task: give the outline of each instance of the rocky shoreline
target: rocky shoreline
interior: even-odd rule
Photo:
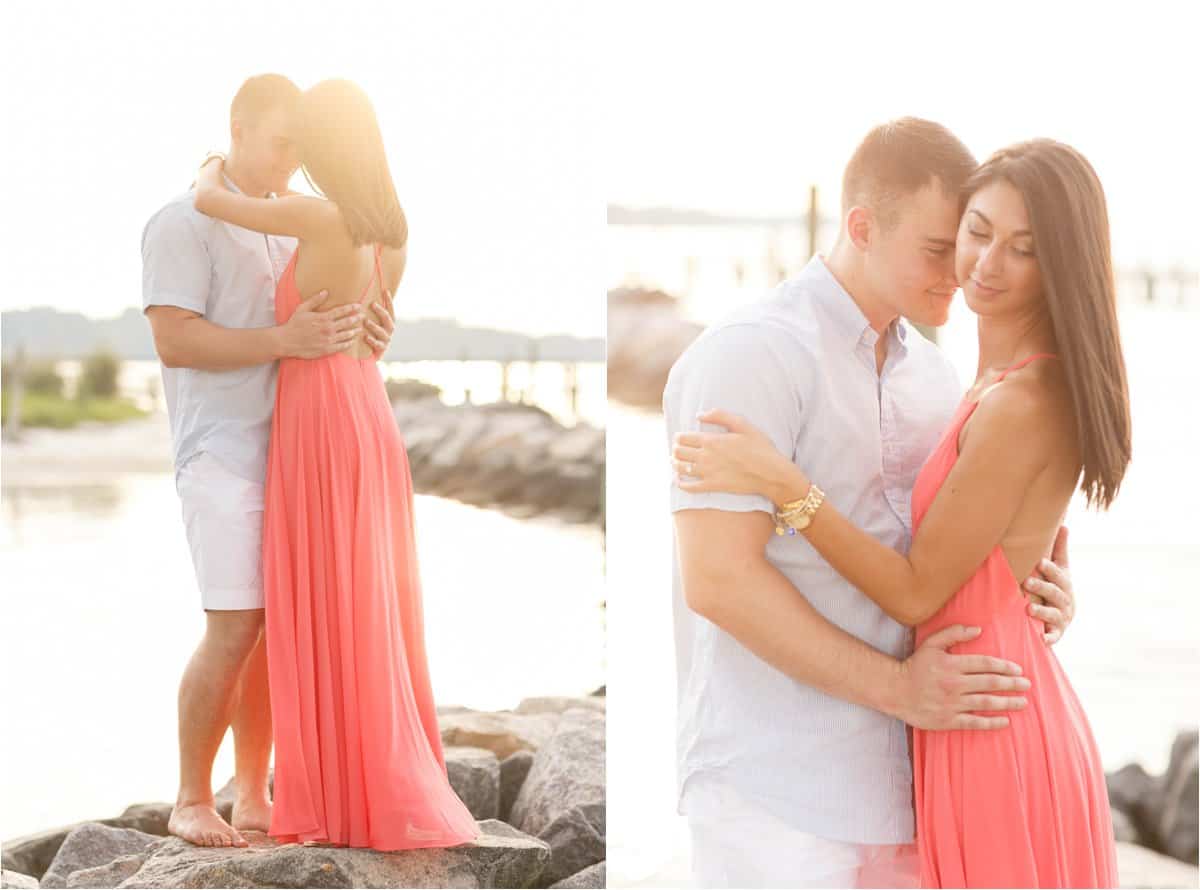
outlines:
[[[486,887],[597,888],[605,886],[605,697],[600,692],[591,696],[525,699],[512,711],[482,712],[456,706],[438,709],[449,779],[480,825],[481,835],[475,842],[451,848],[393,852],[280,843],[260,832],[246,832],[249,848],[201,848],[166,833],[171,802],[131,804],[120,816],[76,823],[3,843],[3,887],[284,887]],[[236,792],[232,780],[216,796],[219,810],[228,820]]]
[[[537,407],[508,402],[447,406],[435,396],[397,399],[391,404],[408,452],[414,487],[417,492],[449,498],[477,506],[499,509],[520,519],[546,514],[571,522],[604,524],[605,430],[582,422],[567,428]]]
[[[407,446],[415,491],[501,511],[516,518],[546,516],[573,523],[604,524],[605,430],[582,422],[567,428],[537,406],[508,402],[446,406],[436,395],[436,387],[425,389],[416,381],[391,381],[392,409]],[[3,472],[8,484],[49,485],[102,483],[121,473],[172,473],[173,469],[170,427],[164,414],[113,425],[85,423],[73,430],[26,429],[20,442],[4,443]]]
[[[663,391],[671,366],[703,329],[702,325],[686,319],[680,314],[676,299],[665,292],[639,289],[619,288],[608,292],[608,339],[607,384],[609,397],[635,407],[660,411]]]
[[[1114,830],[1118,841],[1139,845],[1193,866],[1200,864],[1200,761],[1200,731],[1190,730],[1179,733],[1172,744],[1167,771],[1161,776],[1150,776],[1140,764],[1130,764],[1106,776]]]

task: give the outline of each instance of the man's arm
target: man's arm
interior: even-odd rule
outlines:
[[[1030,687],[1017,665],[988,655],[949,655],[947,647],[977,637],[978,630],[955,625],[931,636],[910,659],[899,661],[828,622],[765,556],[765,547],[775,528],[768,513],[697,509],[674,513],[685,599],[691,609],[723,629],[753,653],[792,678],[838,698],[874,709],[924,729],[996,729],[1009,725],[1006,716],[980,716],[970,712],[995,712],[1022,708],[1026,700],[1005,693],[1019,693]]]
[[[165,366],[217,371],[265,364],[283,357],[315,358],[342,349],[358,335],[362,324],[362,308],[354,303],[326,311],[318,311],[328,294],[323,290],[303,302],[284,325],[250,329],[225,328],[206,319],[212,274],[212,262],[206,242],[189,209],[178,202],[164,207],[148,220],[142,239],[143,277],[143,309],[151,325],[157,353]],[[389,324],[390,318],[380,318],[382,324]]]
[[[156,351],[165,367],[184,367],[212,371],[230,370],[269,363],[285,357],[313,358],[338,351],[354,340],[362,326],[363,314],[360,306],[353,304],[322,312],[315,308],[326,298],[326,291],[322,291],[300,305],[286,324],[260,328],[228,328],[212,323],[198,313],[174,305],[151,305],[144,310],[151,325]]]

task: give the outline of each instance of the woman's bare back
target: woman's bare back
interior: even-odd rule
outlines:
[[[403,275],[406,262],[406,248],[383,247],[380,254],[381,283],[375,269],[375,246],[370,244],[355,246],[344,231],[328,239],[300,241],[295,272],[296,286],[303,300],[322,290],[327,290],[329,295],[320,307],[327,309],[359,301],[370,319],[375,318],[370,306],[379,303],[391,309],[387,293],[394,293]],[[355,359],[371,358],[373,351],[365,339],[365,329],[343,351]]]
[[[1036,569],[1040,560],[1049,557],[1053,543],[1079,479],[1082,464],[1077,445],[1069,394],[1060,361],[1051,360],[1034,362],[1009,375],[1003,382],[985,379],[978,382],[966,395],[970,400],[983,400],[992,386],[1014,386],[1022,388],[1029,398],[1045,400],[1052,406],[1056,425],[1053,448],[1046,456],[1046,465],[1029,487],[1000,544],[1015,579],[1025,579]],[[960,431],[958,444],[960,453],[972,423],[969,418]]]

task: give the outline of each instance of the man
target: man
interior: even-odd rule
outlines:
[[[977,634],[980,628],[946,627],[913,653],[911,629],[897,623],[826,564],[802,536],[775,536],[772,504],[763,497],[686,491],[671,485],[677,547],[674,592],[679,707],[677,740],[679,811],[687,815],[693,842],[693,872],[697,886],[919,887],[915,846],[909,725],[926,729],[995,731],[1008,724],[1002,712],[1023,706],[1020,666],[985,656],[951,655],[946,649]],[[943,126],[907,117],[872,130],[844,171],[841,231],[829,258],[814,257],[799,276],[705,331],[673,366],[663,398],[668,435],[698,427],[697,414],[717,407],[743,416],[814,477],[854,523],[904,553],[911,543],[910,495],[916,475],[946,426],[962,394],[950,362],[900,316],[934,326],[944,324],[957,286],[953,272],[959,189],[977,162]],[[1049,582],[1031,578],[1025,588],[1046,599],[1029,610],[1049,625],[1048,644],[1060,637],[1075,608],[1069,578],[1058,566],[1046,565]],[[1066,567],[1065,534],[1060,531],[1054,560]]]
[[[320,312],[324,290],[304,302],[284,325],[275,324],[274,286],[296,246],[295,238],[262,235],[197,213],[189,191],[171,200],[151,217],[143,232],[143,302],[160,359],[175,451],[176,483],[206,620],[205,634],[184,672],[179,691],[180,787],[167,830],[197,845],[247,846],[240,830],[268,831],[271,811],[268,780],[272,733],[264,635],[261,548],[264,485],[278,358],[317,358],[342,350],[366,325],[369,341],[378,355],[388,346],[394,325],[391,314],[377,305],[378,321],[366,319],[357,304]],[[268,73],[248,80],[236,94],[231,106],[231,143],[224,169],[230,188],[264,197],[284,193],[299,163],[287,133],[287,114],[301,92],[288,78]],[[228,726],[233,725],[237,794],[230,825],[215,810],[211,780],[212,764]]]

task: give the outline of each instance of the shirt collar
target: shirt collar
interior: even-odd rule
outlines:
[[[820,255],[814,255],[801,271],[799,278],[809,285],[814,296],[814,301],[822,315],[831,322],[840,339],[853,349],[861,345],[873,349],[879,337],[858,305],[829,269]],[[908,335],[908,324],[903,318],[896,318],[888,328],[887,335],[892,337],[892,343],[904,348]]]

